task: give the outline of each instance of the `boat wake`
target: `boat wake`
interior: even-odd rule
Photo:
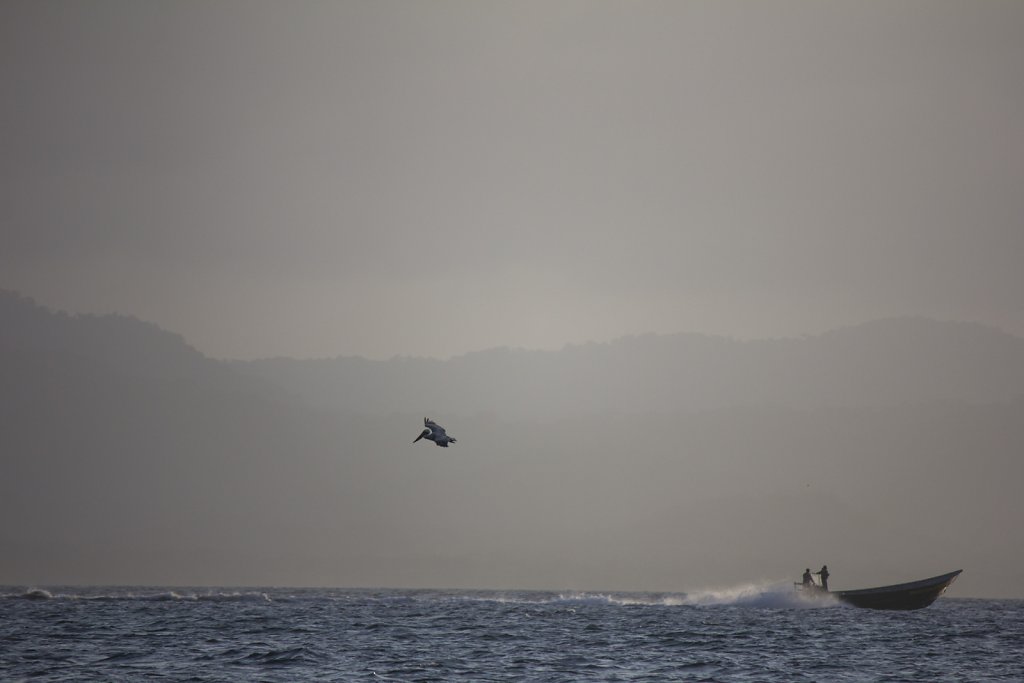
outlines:
[[[820,593],[802,593],[793,589],[792,583],[780,581],[772,582],[765,581],[685,592],[553,591],[532,591],[361,589],[276,589],[252,590],[141,588],[47,589],[36,587],[6,591],[0,589],[0,599],[59,601],[228,602],[245,602],[264,603],[318,601],[427,602],[468,603],[487,602],[514,605],[547,605],[574,610],[593,606],[708,607],[732,606],[781,609],[830,607],[841,604],[834,596]]]
[[[686,594],[686,604],[697,606],[727,606],[731,605],[760,608],[816,608],[837,606],[841,603],[833,596],[821,593],[805,594],[794,590],[791,582],[776,581],[744,584],[732,587],[697,591]]]
[[[830,607],[842,604],[833,596],[820,593],[804,594],[794,590],[792,583],[787,581],[766,581],[748,583],[730,587],[705,589],[683,593],[649,592],[593,592],[589,591],[545,592],[518,591],[493,593],[484,591],[461,595],[450,595],[454,600],[489,601],[510,604],[530,604],[561,605],[571,608],[593,605],[691,607],[735,606],[757,608],[797,609]]]

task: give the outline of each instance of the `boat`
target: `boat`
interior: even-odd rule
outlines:
[[[832,596],[843,602],[859,608],[886,610],[914,610],[924,608],[932,604],[963,571],[957,570],[946,574],[910,582],[872,588],[837,591],[825,591],[818,586],[811,588],[796,584],[798,589],[815,591]]]

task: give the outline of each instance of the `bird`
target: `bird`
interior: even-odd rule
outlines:
[[[456,439],[447,435],[444,428],[428,418],[424,418],[424,429],[420,435],[412,442],[415,443],[421,439],[425,438],[432,441],[439,447],[447,447],[451,443],[455,443]]]

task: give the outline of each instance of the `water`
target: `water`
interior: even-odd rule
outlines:
[[[749,586],[730,591],[671,594],[301,589],[0,588],[0,681],[69,681],[486,681],[509,680],[552,681],[1024,681],[1024,601],[943,598],[924,611],[878,612],[824,602],[804,602],[785,586]]]

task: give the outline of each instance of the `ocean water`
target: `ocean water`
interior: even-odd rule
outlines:
[[[686,594],[314,589],[0,588],[0,680],[5,681],[695,681],[747,682],[842,681],[1024,681],[1024,601],[941,598],[928,609],[911,612],[882,612],[799,598],[788,585],[773,585]]]

